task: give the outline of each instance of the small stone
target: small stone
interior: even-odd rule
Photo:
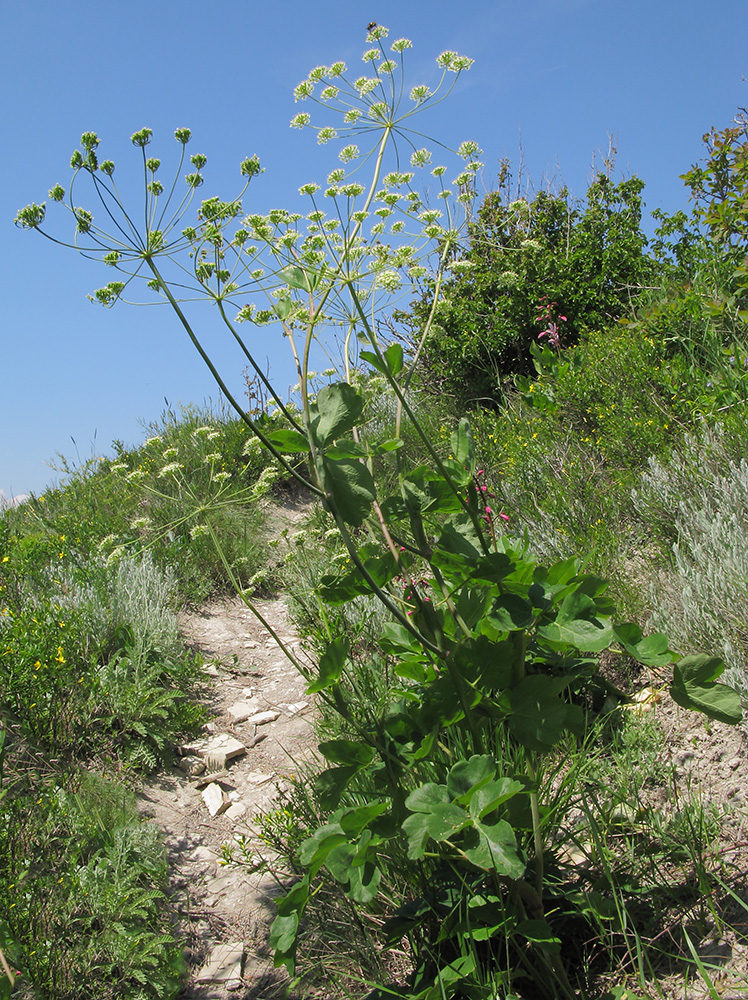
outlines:
[[[242,689],[242,696],[246,699],[251,699],[255,694],[255,687],[246,687]]]
[[[245,753],[246,749],[245,745],[227,733],[224,733],[213,737],[197,741],[181,749],[188,754],[195,754],[205,759],[206,764],[209,771],[216,771],[224,769],[227,761]]]
[[[280,712],[272,710],[261,712],[249,717],[247,721],[251,724],[258,726],[267,724],[276,721],[280,716]]]
[[[264,647],[267,649],[273,648],[277,648],[279,645],[278,641],[272,638],[265,640]]]
[[[230,801],[221,788],[217,783],[213,782],[206,787],[202,792],[202,798],[211,817],[214,817],[226,811],[230,805]]]
[[[210,982],[233,983],[241,980],[242,963],[244,955],[244,942],[225,942],[214,947],[208,959],[198,974],[197,982]]]
[[[178,762],[178,767],[185,773],[190,776],[196,776],[205,772],[206,768],[205,762],[199,756],[190,755],[181,758]]]
[[[213,664],[207,664],[202,668],[202,672],[208,676],[215,678],[219,676],[219,671],[217,667]]]
[[[261,785],[273,780],[273,775],[264,773],[259,771],[253,771],[245,776],[246,781],[251,784],[257,786]]]
[[[228,713],[237,724],[247,720],[252,715],[258,711],[259,706],[256,701],[247,701],[238,701],[228,708]]]
[[[741,759],[738,757],[734,757],[727,762],[728,767],[733,771],[737,770],[741,764]]]
[[[245,649],[254,649],[258,648],[258,643],[254,641],[248,641],[250,642],[245,642],[243,645]]]
[[[232,821],[240,819],[247,811],[247,806],[242,802],[237,802],[232,803],[226,811],[225,814],[226,818]]]
[[[280,707],[284,708],[289,715],[293,715],[297,714],[303,710],[308,707],[308,702],[302,702],[284,704]]]

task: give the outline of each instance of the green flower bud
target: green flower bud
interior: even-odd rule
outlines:
[[[138,147],[143,148],[151,142],[153,132],[152,129],[146,127],[135,133],[131,136],[131,142]]]
[[[146,162],[147,169],[154,173],[159,169],[161,160],[157,158],[149,158]]]
[[[114,172],[115,168],[114,162],[110,160],[105,160],[100,165],[100,170],[108,176],[112,176]]]
[[[108,266],[117,266],[118,263],[121,257],[120,253],[116,251],[112,251],[104,256],[103,261]]]
[[[153,181],[147,185],[147,188],[150,193],[156,197],[163,193],[164,188],[160,181]]]
[[[194,154],[190,157],[190,161],[197,170],[201,170],[205,166],[207,162],[207,157],[202,154]]]
[[[188,185],[193,188],[196,188],[202,185],[203,181],[203,177],[198,173],[194,173],[192,174],[186,175],[185,179]]]
[[[84,132],[81,137],[81,143],[84,148],[89,151],[93,150],[98,146],[100,141],[95,132]]]
[[[82,155],[78,149],[73,154],[70,161],[71,167],[75,169],[79,169],[83,167],[84,160]]]
[[[110,282],[108,285],[95,291],[92,297],[90,294],[88,297],[90,301],[95,301],[106,307],[111,307],[116,301],[126,286],[123,282]]]
[[[240,171],[242,176],[250,177],[250,178],[260,173],[261,171],[260,163],[258,157],[255,155],[241,162]]]
[[[148,234],[148,249],[150,253],[156,253],[163,249],[165,245],[165,241],[163,233],[159,230],[154,230]]]
[[[21,228],[28,229],[37,228],[43,222],[46,212],[46,208],[44,202],[40,205],[33,203],[18,211],[15,220],[15,224]]]
[[[52,200],[59,202],[63,200],[65,192],[61,185],[56,184],[53,188],[49,190],[49,195]]]
[[[93,217],[91,212],[82,208],[76,208],[74,212],[77,224],[76,228],[79,233],[88,233],[91,228]]]
[[[179,128],[175,130],[174,135],[176,140],[183,145],[190,141],[191,135],[191,130],[188,128]]]

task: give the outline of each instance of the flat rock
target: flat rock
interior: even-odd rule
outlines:
[[[295,715],[307,708],[309,703],[307,702],[301,701],[299,702],[283,704],[281,707],[290,715]]]
[[[237,701],[226,710],[236,724],[245,721],[252,715],[257,713],[260,706],[255,700]]]
[[[203,759],[195,755],[189,755],[181,758],[178,762],[179,769],[190,776],[197,776],[206,772],[206,765]]]
[[[246,720],[251,724],[258,725],[264,725],[277,720],[280,716],[280,712],[273,710],[268,710],[251,716]]]
[[[202,792],[202,798],[211,817],[214,817],[226,811],[231,806],[231,801],[218,784],[214,782],[205,787]]]
[[[243,802],[235,801],[228,808],[225,813],[226,818],[232,821],[240,819],[247,811],[247,806]]]
[[[224,769],[227,761],[246,753],[246,746],[234,737],[227,733],[222,733],[217,735],[196,741],[182,748],[183,752],[204,758],[208,771],[216,771]]]
[[[272,774],[268,774],[258,771],[252,771],[245,775],[245,780],[250,784],[258,786],[266,783],[272,780],[274,776]]]
[[[196,977],[198,982],[212,982],[233,983],[241,980],[244,944],[240,941],[222,943],[215,946],[206,962]]]

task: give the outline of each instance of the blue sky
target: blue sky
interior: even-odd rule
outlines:
[[[167,143],[176,127],[190,126],[195,150],[209,155],[204,194],[233,195],[239,161],[256,152],[266,170],[252,185],[245,211],[292,205],[300,183],[322,178],[336,164],[334,150],[318,150],[311,135],[288,128],[297,110],[291,91],[313,66],[340,60],[359,66],[369,20],[390,27],[390,38],[411,38],[410,83],[431,82],[436,54],[452,48],[477,60],[446,103],[430,113],[423,126],[449,146],[471,137],[484,149],[482,186],[493,187],[500,157],[523,158],[525,175],[537,188],[550,179],[563,182],[580,198],[606,153],[610,134],[617,149],[616,178],[636,174],[645,180],[647,208],[685,209],[688,197],[678,176],[702,155],[701,136],[711,126],[724,127],[748,100],[748,11],[744,0],[723,0],[708,14],[697,0],[529,0],[510,4],[500,0],[409,0],[350,0],[346,4],[247,0],[102,2],[26,0],[4,5],[0,19],[0,69],[5,139],[0,192],[1,299],[0,489],[6,496],[41,490],[60,476],[48,463],[59,453],[73,458],[108,452],[113,438],[135,445],[143,436],[142,423],[159,417],[166,397],[172,405],[218,398],[209,376],[169,310],[159,307],[101,309],[85,295],[112,278],[110,271],[12,226],[16,211],[29,202],[44,200],[54,182],[67,183],[70,157],[84,130],[95,130],[122,174],[137,164],[128,136],[147,125]],[[257,348],[281,387],[295,381],[285,343],[268,330],[255,335]],[[242,364],[221,342],[221,334],[205,316],[206,338],[229,373],[229,383],[240,393]]]

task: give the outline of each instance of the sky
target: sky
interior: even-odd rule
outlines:
[[[723,0],[706,15],[703,0],[465,0],[353,0],[312,4],[305,0],[214,0],[127,0],[26,0],[3,4],[0,13],[0,117],[5,137],[0,189],[0,500],[42,490],[62,478],[60,456],[74,463],[110,452],[113,439],[135,446],[165,408],[219,400],[211,378],[170,310],[159,305],[100,308],[85,297],[114,276],[102,266],[14,226],[15,213],[27,203],[48,200],[48,188],[68,181],[70,157],[85,130],[98,132],[101,156],[115,159],[119,178],[138,165],[129,135],[146,125],[154,130],[153,155],[173,144],[174,128],[192,128],[191,150],[208,155],[204,195],[233,196],[241,160],[256,153],[266,171],[253,181],[244,211],[294,206],[299,185],[323,178],[337,163],[334,150],[317,147],[311,134],[288,127],[299,107],[292,91],[313,66],[341,60],[359,69],[369,21],[388,26],[392,39],[410,37],[409,83],[435,82],[435,56],[449,48],[476,60],[445,103],[430,111],[422,126],[449,147],[474,138],[483,150],[480,189],[493,189],[502,157],[509,157],[533,188],[562,183],[581,198],[612,143],[616,150],[615,180],[638,174],[645,182],[646,211],[687,209],[689,200],[679,176],[703,156],[702,135],[711,127],[724,128],[748,101],[748,6],[744,0]],[[254,346],[278,387],[295,381],[287,343],[270,328],[252,334]],[[229,348],[211,314],[197,313],[202,330],[232,389],[241,395],[243,363]]]

